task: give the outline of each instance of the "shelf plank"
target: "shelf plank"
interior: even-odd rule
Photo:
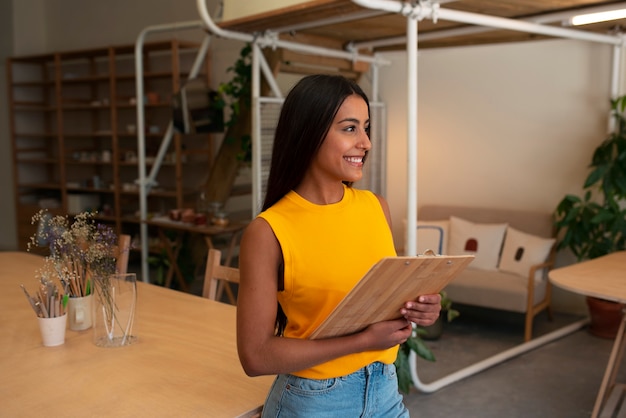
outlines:
[[[46,158],[25,158],[21,157],[16,160],[20,163],[29,164],[58,164],[59,160],[58,159]]]
[[[14,133],[15,138],[16,137],[31,138],[38,138],[45,139],[56,138],[58,135],[55,133],[31,133],[21,132],[18,132]]]
[[[111,107],[107,105],[103,105],[81,104],[63,104],[61,107],[62,110],[77,111],[107,111],[111,110]]]
[[[43,103],[27,102],[14,102],[14,110],[21,112],[53,112],[57,110],[57,107],[49,105]]]
[[[18,184],[18,188],[38,189],[61,190],[61,186],[60,184],[52,183],[22,183]]]
[[[67,186],[66,188],[68,192],[79,192],[95,194],[105,193],[110,194],[114,193],[115,191],[114,189],[106,188],[81,187],[75,187]]]
[[[28,81],[15,81],[10,84],[14,87],[23,87],[44,88],[51,88],[55,85],[53,81],[39,80],[30,80]]]

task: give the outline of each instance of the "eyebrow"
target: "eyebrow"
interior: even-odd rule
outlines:
[[[354,118],[346,118],[337,122],[338,123],[350,122],[358,124],[361,122],[358,119]],[[370,123],[370,119],[368,119],[363,123],[368,124]]]

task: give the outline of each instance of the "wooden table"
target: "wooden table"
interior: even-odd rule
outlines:
[[[273,380],[272,376],[250,378],[243,372],[236,352],[235,331],[236,307],[139,281],[136,326],[137,340],[133,345],[116,348],[101,348],[93,344],[91,330],[79,332],[67,330],[65,344],[57,347],[43,347],[35,315],[19,286],[23,283],[29,291],[38,288],[34,273],[42,264],[43,258],[28,253],[0,252],[0,389],[0,416],[81,417],[233,417],[254,415],[263,403]]]
[[[215,248],[213,241],[213,237],[220,235],[225,235],[229,236],[227,249],[225,255],[226,256],[225,265],[230,266],[237,241],[240,234],[247,225],[247,222],[235,222],[231,223],[226,226],[206,225],[197,225],[180,221],[175,221],[164,216],[153,218],[145,222],[147,225],[157,227],[159,238],[170,262],[170,265],[166,277],[165,286],[170,287],[172,279],[175,276],[182,290],[187,292],[187,284],[177,262],[183,239],[185,233],[199,234],[203,236],[209,249]],[[165,232],[167,230],[176,232],[176,237],[174,242],[170,241]]]
[[[581,294],[621,303],[626,303],[626,251],[620,251],[601,257],[549,271],[549,277],[552,283],[564,289]],[[615,379],[621,363],[626,345],[626,316],[623,315],[607,366],[594,407],[591,418],[597,418],[602,410],[602,416],[611,416],[614,409],[620,407],[621,403],[620,399],[626,394],[626,385],[620,384],[615,384]],[[625,408],[622,413],[626,412]]]

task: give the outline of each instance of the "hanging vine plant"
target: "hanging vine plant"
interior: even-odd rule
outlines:
[[[218,88],[220,98],[215,104],[222,109],[228,107],[230,111],[229,119],[224,123],[227,133],[224,140],[232,142],[236,139],[229,135],[230,128],[236,125],[240,120],[243,108],[250,109],[251,103],[251,85],[252,73],[251,56],[252,48],[250,44],[246,44],[241,50],[238,58],[232,66],[227,68],[227,72],[234,74],[230,81],[221,83]],[[251,135],[248,133],[241,137],[241,151],[238,155],[239,160],[245,162],[251,162]]]

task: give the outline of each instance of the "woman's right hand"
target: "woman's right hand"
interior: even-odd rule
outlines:
[[[383,350],[406,342],[412,333],[412,324],[404,318],[386,321],[375,323],[369,326],[362,332],[366,345],[365,350]]]

